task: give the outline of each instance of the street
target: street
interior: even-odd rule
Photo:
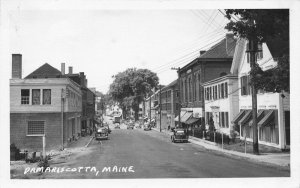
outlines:
[[[231,157],[209,151],[199,146],[188,143],[172,143],[168,136],[155,131],[145,131],[142,129],[127,130],[125,125],[121,125],[121,129],[115,129],[111,122],[108,120],[113,133],[109,135],[109,140],[102,140],[100,141],[94,140],[90,143],[89,148],[90,152],[79,156],[65,163],[52,165],[58,168],[76,168],[83,167],[83,171],[79,172],[54,173],[45,173],[45,178],[105,178],[109,179],[138,178],[205,178],[238,177],[289,177],[289,172],[285,170],[281,170],[275,167],[266,166],[257,164],[241,159]],[[91,170],[92,166],[96,168],[98,172]],[[89,167],[89,170],[85,170],[85,167]]]

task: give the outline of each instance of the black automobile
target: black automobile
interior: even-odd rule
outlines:
[[[95,139],[97,140],[104,139],[108,139],[108,129],[105,127],[98,127],[96,132],[95,135]]]
[[[173,131],[173,135],[171,137],[171,141],[175,143],[176,142],[188,142],[188,136],[187,132],[183,129],[177,128],[179,129],[174,129]]]

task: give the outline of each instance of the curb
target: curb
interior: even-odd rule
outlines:
[[[86,147],[88,147],[89,143],[90,144],[94,137],[93,136],[85,146]]]
[[[286,164],[281,164],[269,162],[258,158],[254,158],[249,156],[246,156],[250,154],[238,153],[237,153],[234,151],[224,149],[220,149],[218,146],[218,144],[209,142],[201,139],[199,139],[192,137],[193,138],[189,138],[189,142],[193,144],[201,146],[209,150],[223,153],[224,154],[246,159],[246,160],[250,160],[256,162],[265,164],[270,165],[281,167],[290,167],[290,163]],[[170,134],[167,132],[162,132],[161,133],[168,135]],[[159,130],[153,129],[154,130],[158,132],[159,132]]]

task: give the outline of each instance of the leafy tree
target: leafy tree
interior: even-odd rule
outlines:
[[[159,78],[158,80],[157,74],[147,69],[142,69],[130,68],[122,72],[120,72],[114,76],[114,81],[110,86],[109,93],[115,101],[116,101],[120,104],[123,111],[125,112],[131,108],[134,110],[135,114],[136,121],[138,118],[139,104],[143,101],[146,96],[151,90],[153,88],[157,88]]]
[[[274,51],[276,51],[276,57],[272,54],[274,59],[278,59],[278,65],[274,68],[266,71],[262,71],[262,69],[256,64],[254,68],[251,70],[250,74],[256,75],[251,79],[251,84],[254,84],[257,89],[262,89],[266,91],[272,92],[289,91],[289,9],[225,9],[226,16],[230,21],[225,28],[232,32],[236,35],[242,38],[249,40],[254,40],[261,43],[265,42],[270,45],[276,43]]]

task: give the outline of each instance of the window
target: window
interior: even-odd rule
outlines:
[[[49,89],[43,89],[43,104],[51,104],[51,90]]]
[[[29,98],[30,94],[29,89],[21,89],[21,104],[29,104]]]
[[[27,135],[44,135],[45,133],[44,128],[45,130],[45,121],[28,121],[27,131]]]
[[[225,91],[224,89],[225,95],[224,93],[226,99],[228,96],[228,85],[226,81],[225,83],[225,87],[224,85],[225,89],[224,87]]]
[[[218,85],[218,99],[221,99],[221,89],[219,88],[221,88],[219,83]]]
[[[258,53],[257,51],[256,56],[257,60],[261,60],[263,57],[263,52],[262,45],[260,42],[258,45]]]
[[[40,90],[38,89],[32,89],[32,105],[40,105]]]
[[[250,89],[249,85],[248,80],[249,82],[248,76],[244,76],[242,77],[241,78],[241,95],[249,95],[250,94],[249,87]]]
[[[229,128],[229,118],[228,120],[229,116],[228,118],[228,112],[225,112],[225,124],[226,128]]]
[[[222,83],[221,86],[221,98],[224,98],[224,83]]]
[[[215,98],[216,99],[218,99],[217,86],[218,85],[214,86],[215,90],[214,92]]]

